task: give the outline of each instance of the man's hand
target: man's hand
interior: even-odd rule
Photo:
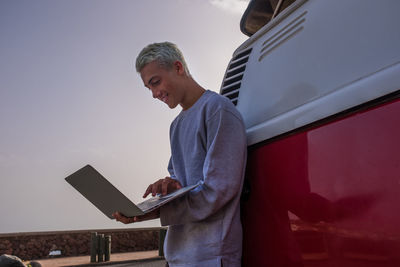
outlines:
[[[148,220],[155,219],[160,217],[160,213],[159,209],[157,209],[144,215],[131,217],[127,217],[120,213],[121,212],[116,212],[111,215],[117,220],[125,224],[128,224],[143,221]]]
[[[181,188],[182,188],[181,184],[176,180],[169,177],[165,177],[164,179],[161,179],[154,183],[148,186],[148,187],[143,196],[143,198],[144,198],[151,193],[153,197],[157,194],[165,195],[175,191]]]

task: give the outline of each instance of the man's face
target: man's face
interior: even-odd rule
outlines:
[[[154,61],[149,63],[141,70],[140,74],[145,86],[150,89],[154,98],[156,98],[165,103],[172,109],[181,103],[183,96],[179,89],[177,81],[180,77],[179,72],[180,71],[175,68],[168,69],[159,65],[157,61]]]

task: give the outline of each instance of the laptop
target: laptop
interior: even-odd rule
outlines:
[[[65,180],[110,219],[115,219],[112,215],[114,212],[118,211],[127,217],[140,216],[152,211],[173,200],[185,194],[199,185],[199,184],[184,187],[169,194],[164,196],[158,195],[135,205],[132,201],[131,201],[115,187],[102,175],[94,168],[90,165],[87,165],[65,178]]]

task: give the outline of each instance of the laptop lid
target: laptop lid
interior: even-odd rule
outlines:
[[[110,219],[114,219],[111,213],[118,211],[128,217],[143,215],[145,213],[140,209],[115,187],[95,169],[91,165],[87,165],[64,179],[71,185]]]

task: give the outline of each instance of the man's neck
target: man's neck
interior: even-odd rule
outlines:
[[[198,84],[192,79],[191,80],[187,89],[183,103],[181,103],[181,106],[183,110],[187,110],[188,109],[196,103],[196,102],[202,95],[206,90]]]

